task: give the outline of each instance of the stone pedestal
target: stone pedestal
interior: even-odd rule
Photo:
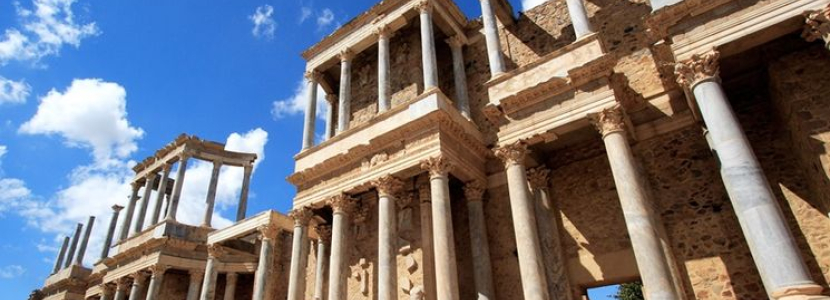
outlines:
[[[458,290],[456,256],[454,243],[449,185],[449,173],[452,166],[448,160],[442,157],[434,157],[421,162],[421,168],[429,172],[432,207],[434,255],[435,262],[436,300],[459,300]]]

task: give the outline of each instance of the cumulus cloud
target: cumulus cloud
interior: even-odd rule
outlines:
[[[273,38],[276,27],[276,23],[272,17],[273,11],[273,7],[267,4],[262,6],[257,7],[254,13],[248,17],[254,25],[252,32],[253,36],[259,38],[264,38],[269,39]]]
[[[76,0],[33,0],[30,8],[22,7],[19,3],[15,3],[17,16],[20,20],[20,28],[7,28],[0,39],[0,65],[4,65],[10,61],[28,61],[37,62],[45,56],[58,55],[64,45],[79,47],[83,39],[100,34],[100,32],[95,23],[80,24],[76,23],[72,6]]]
[[[19,265],[11,265],[0,268],[0,278],[5,279],[11,279],[16,278],[22,275],[26,272],[26,269]]]
[[[7,153],[7,146],[3,145],[0,145],[0,167],[2,162],[2,160],[1,162],[3,156]]]
[[[522,11],[526,11],[532,8],[540,5],[548,1],[546,0],[523,0],[521,1]]]
[[[273,102],[271,112],[272,116],[275,120],[304,113],[309,93],[309,86],[306,80],[300,80],[296,86],[293,94],[290,98],[279,100]],[[319,118],[324,118],[329,108],[325,98],[326,92],[318,85],[316,102],[317,106],[316,111],[316,116]]]
[[[14,104],[20,104],[25,103],[27,98],[31,92],[31,88],[24,80],[18,81],[10,80],[0,75],[0,105],[5,103]]]
[[[318,29],[322,29],[328,26],[333,22],[335,17],[333,12],[330,8],[326,8],[321,11],[321,12],[317,17],[316,21],[318,26]]]
[[[63,93],[53,89],[41,99],[36,114],[19,128],[19,132],[26,134],[60,135],[64,140],[66,144],[72,147],[91,148],[96,162],[107,163],[114,158],[125,158],[137,149],[136,140],[141,138],[145,132],[140,128],[132,127],[127,119],[126,104],[126,90],[117,83],[106,82],[100,79],[76,79]]]

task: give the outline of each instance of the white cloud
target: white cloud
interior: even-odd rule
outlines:
[[[28,209],[31,203],[29,203],[31,196],[31,191],[26,187],[25,183],[21,180],[13,178],[0,178],[0,214],[1,214],[7,211],[22,209]]]
[[[38,62],[41,58],[51,55],[58,55],[64,43],[78,48],[84,38],[101,34],[95,23],[79,24],[75,22],[75,17],[71,7],[75,0],[33,0],[30,8],[24,8],[19,3],[15,3],[22,30],[17,28],[6,29],[0,40],[0,66],[12,60]]]
[[[312,14],[312,9],[313,8],[304,6],[305,7],[301,7],[299,21],[299,23],[302,23],[306,21]]]
[[[0,278],[5,279],[12,279],[18,277],[22,275],[26,272],[26,269],[19,265],[11,265],[0,268]]]
[[[6,78],[0,75],[0,105],[5,103],[14,104],[20,104],[25,103],[27,98],[31,92],[31,88],[24,80],[18,81],[14,81]]]
[[[548,1],[549,0],[523,0],[521,1],[522,11],[526,11],[532,8],[540,5]]]
[[[252,30],[253,36],[259,38],[263,37],[267,39],[273,38],[276,27],[276,23],[272,17],[273,11],[273,7],[267,4],[262,6],[257,7],[253,15],[249,16],[249,19],[253,22],[254,26]]]
[[[19,128],[19,132],[27,134],[44,134],[48,135],[57,134],[63,137],[66,144],[72,147],[91,148],[96,162],[101,163],[107,163],[114,158],[125,158],[137,149],[136,140],[141,138],[145,132],[140,128],[132,127],[127,119],[126,104],[126,90],[117,83],[106,82],[99,79],[77,79],[62,93],[52,89],[46,96],[42,98],[36,114]]]
[[[0,145],[0,160],[7,152],[7,146],[3,145]],[[0,161],[0,165],[2,162],[3,161]]]
[[[305,112],[309,91],[309,86],[306,80],[303,79],[298,82],[293,95],[289,98],[275,101],[272,104],[271,114],[274,119],[279,119],[294,115],[301,114]],[[329,108],[325,98],[326,92],[318,85],[316,101],[316,116],[319,118],[324,118]]]
[[[317,17],[316,21],[318,26],[318,29],[322,29],[326,27],[331,24],[334,20],[335,16],[332,10],[328,8],[324,8],[321,12]]]

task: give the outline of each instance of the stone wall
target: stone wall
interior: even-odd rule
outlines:
[[[187,272],[175,270],[168,270],[164,277],[159,295],[159,300],[172,300],[185,299],[189,288],[190,277]]]

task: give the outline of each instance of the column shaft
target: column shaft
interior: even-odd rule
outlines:
[[[141,298],[141,294],[144,288],[145,283],[146,279],[146,275],[145,275],[138,273],[134,275],[131,291],[130,289],[130,293],[129,298],[131,300],[138,300]]]
[[[328,300],[342,300],[346,299],[346,278],[349,272],[346,264],[348,257],[347,249],[349,245],[348,236],[350,224],[348,209],[334,207],[332,234],[330,263],[329,272],[329,285]],[[347,200],[342,201],[347,203]]]
[[[397,232],[396,209],[395,198],[391,195],[385,194],[381,194],[378,201],[378,223],[379,221],[378,230],[378,300],[393,300],[398,299],[397,292],[397,246],[396,248],[398,237]]]
[[[204,275],[203,271],[199,270],[199,271],[190,271],[190,277],[187,295],[185,300],[197,300],[200,295],[200,289],[202,281]]]
[[[389,46],[390,38],[386,28],[379,29],[378,38],[378,112],[381,113],[391,109],[390,88],[390,84],[389,80],[390,74],[390,59]]]
[[[305,272],[308,254],[307,219],[304,225],[296,221],[294,226],[292,248],[292,253],[289,277],[288,300],[300,300],[304,299],[305,283]]]
[[[78,266],[83,266],[83,262],[85,254],[89,241],[92,229],[94,224],[95,218],[94,216],[90,216],[86,225],[85,232],[78,251],[78,254],[75,259],[75,264],[80,265]]]
[[[151,276],[146,300],[155,300],[159,298],[159,295],[164,278],[165,272],[166,270],[162,267],[163,268],[156,267],[158,268],[152,270],[152,274]]]
[[[200,296],[199,300],[214,300],[216,285],[218,274],[217,267],[217,257],[209,256],[206,263],[205,275],[203,279]]]
[[[248,197],[251,178],[253,167],[252,165],[245,165],[244,168],[244,172],[243,181],[240,193],[240,197],[237,212],[236,221],[240,221],[246,219],[247,205]]]
[[[451,41],[450,45],[452,53],[453,63],[454,79],[456,94],[456,107],[462,115],[469,119],[471,118],[467,89],[466,74],[463,55],[463,46],[460,41]]]
[[[213,212],[214,214],[214,208],[216,195],[216,191],[222,163],[221,161],[214,161],[207,194],[206,199],[206,207],[203,219],[202,226],[205,227],[211,227]]]
[[[435,264],[434,252],[433,233],[432,224],[433,226],[430,195],[430,188],[428,182],[419,187],[421,231],[423,258],[423,274],[424,288],[426,299],[436,299]]]
[[[168,181],[171,169],[171,165],[165,164],[163,168],[162,174],[157,192],[156,203],[155,201],[151,222],[149,225],[153,225],[158,223],[162,206],[163,204],[166,193]]]
[[[252,299],[255,300],[264,300],[266,295],[266,288],[268,280],[269,270],[272,261],[273,239],[276,238],[276,230],[269,227],[264,229],[262,236],[258,265],[255,273],[254,284],[254,289]]]
[[[448,178],[446,174],[441,175],[433,174],[430,179],[430,184],[432,207],[434,252],[435,260],[435,275],[437,300],[459,300],[457,276],[456,256],[454,244],[454,239],[451,210],[451,203],[448,182]]]
[[[127,282],[126,278],[119,278],[116,282],[116,289],[114,297],[114,300],[126,300],[126,299],[127,293],[126,295],[127,286],[128,282]]]
[[[517,246],[518,257],[524,295],[525,299],[549,299],[548,291],[541,258],[541,251],[533,206],[525,172],[525,168],[520,161],[506,162],[506,170],[509,192],[510,203]]]
[[[492,77],[495,77],[505,72],[504,62],[501,53],[500,40],[497,22],[492,7],[491,0],[480,0],[485,38],[488,54],[489,63]]]
[[[69,238],[67,235],[64,239],[61,247],[51,274],[55,274],[56,273],[62,269],[62,266],[69,242]]]
[[[223,300],[234,300],[235,298],[235,293],[238,277],[239,276],[235,273],[227,273],[226,276],[226,281],[224,293]]]
[[[152,194],[153,185],[155,178],[155,173],[151,175],[146,177],[146,179],[143,196],[140,200],[141,204],[137,213],[136,221],[134,225],[133,233],[135,234],[139,233],[143,230],[145,217],[147,212],[149,202],[151,198]]]
[[[323,300],[323,295],[326,266],[327,262],[326,249],[326,241],[321,236],[317,244],[317,258],[315,276],[315,283],[313,299],[316,300]]]
[[[112,245],[112,239],[114,238],[114,234],[116,227],[118,218],[120,211],[124,207],[117,205],[112,206],[113,212],[105,240],[103,245],[100,259],[102,260],[108,257],[111,245]]]
[[[543,256],[545,264],[545,272],[548,285],[548,289],[551,299],[558,299],[558,297],[566,297],[571,293],[571,289],[566,269],[565,268],[566,262],[562,249],[561,242],[559,236],[559,213],[555,210],[546,187],[535,187],[533,191],[535,200],[535,211],[540,239],[543,249],[549,249],[552,251]],[[545,181],[544,186],[548,185]]]
[[[112,300],[114,295],[113,296],[114,292],[111,286],[112,285],[105,284],[101,284],[101,295],[100,300]]]
[[[64,262],[64,268],[66,268],[72,265],[76,250],[79,242],[82,225],[82,224],[78,223],[76,227],[75,233],[74,233],[70,248],[68,253]]]
[[[438,77],[437,62],[435,48],[434,36],[432,18],[432,8],[429,3],[425,7],[420,7],[420,28],[421,38],[424,90],[425,92],[438,87]]]
[[[119,241],[128,238],[129,230],[131,225],[136,203],[138,199],[138,193],[140,186],[136,182],[132,182],[132,193],[127,205],[127,209],[123,220],[119,237]]]
[[[166,217],[166,221],[176,221],[176,217],[178,206],[185,177],[187,167],[187,163],[189,158],[186,156],[180,156],[179,164],[172,197],[169,202],[168,209]]]
[[[471,201],[467,198],[468,215],[469,219],[470,233],[475,283],[478,300],[491,300],[496,299],[493,288],[492,275],[492,271],[486,225],[482,201],[480,199]]]
[[[327,95],[327,99],[328,109],[326,115],[325,140],[332,139],[336,130],[335,126],[336,126],[334,119],[335,117],[335,101],[334,97],[330,97],[331,95]]]
[[[313,73],[306,74],[306,78],[308,87],[308,98],[306,102],[306,108],[304,118],[304,127],[302,145],[302,149],[306,149],[312,147],[314,144],[315,122],[316,112],[317,89],[318,85]]]
[[[338,110],[338,125],[337,132],[339,133],[349,129],[349,125],[351,112],[350,111],[351,81],[351,54],[347,53],[341,54],[341,72],[340,91]]]
[[[577,39],[589,34],[593,33],[594,31],[591,25],[584,5],[583,0],[566,0],[568,10],[576,35]]]

